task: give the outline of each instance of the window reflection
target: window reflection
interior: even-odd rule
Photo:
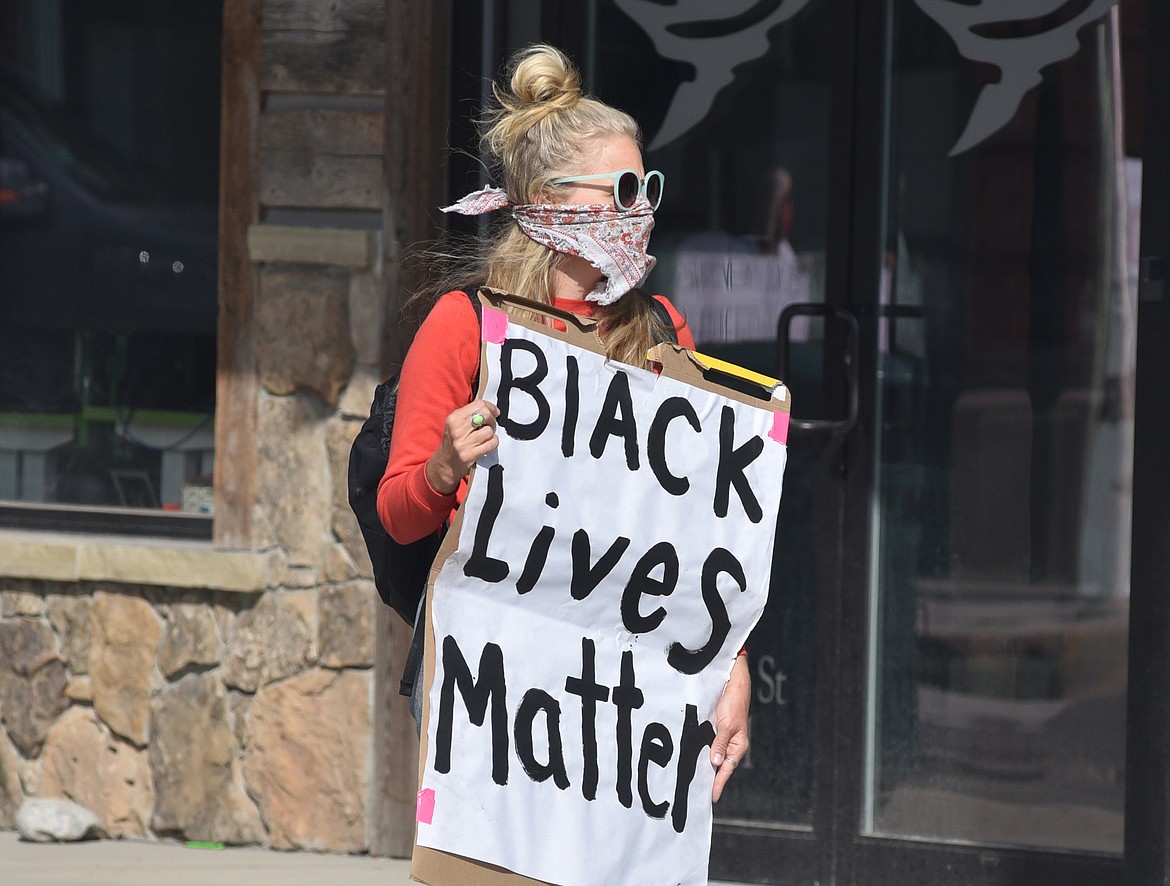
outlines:
[[[965,153],[947,156],[971,97],[981,95],[980,71],[965,63],[913,10],[896,17],[892,143],[880,354],[880,416],[871,698],[871,790],[864,828],[873,832],[969,842],[1120,852],[1122,848],[1134,358],[1133,347],[1140,148],[1124,142],[1117,17],[1081,30],[1078,54],[1051,69],[1001,130]]]

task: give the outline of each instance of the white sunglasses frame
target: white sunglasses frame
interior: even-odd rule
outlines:
[[[633,206],[627,206],[622,203],[619,194],[619,182],[622,176],[628,173],[633,175],[639,180],[639,196],[649,198],[647,194],[647,184],[652,177],[657,177],[658,183],[658,199],[650,208],[655,211],[661,204],[664,189],[665,175],[659,170],[649,170],[643,176],[639,177],[637,171],[631,168],[618,171],[591,175],[561,177],[552,180],[550,184],[563,184],[608,179],[612,179],[612,187],[615,206],[624,211],[632,210]]]

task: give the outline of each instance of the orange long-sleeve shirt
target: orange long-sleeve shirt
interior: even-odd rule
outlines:
[[[426,476],[425,467],[441,441],[447,415],[474,399],[473,382],[479,369],[480,331],[474,308],[465,294],[450,291],[438,300],[416,334],[401,371],[396,412],[387,469],[378,487],[378,515],[390,535],[400,543],[409,543],[442,528],[467,494],[467,478],[463,479],[455,493],[447,496],[433,489]],[[664,297],[654,296],[668,309],[682,346],[694,349],[693,336],[684,319]],[[556,300],[555,307],[582,316],[593,316],[595,303],[576,300]]]

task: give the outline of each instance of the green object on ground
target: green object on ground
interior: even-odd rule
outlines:
[[[184,845],[188,848],[205,849],[224,849],[224,842],[206,841],[186,841]]]

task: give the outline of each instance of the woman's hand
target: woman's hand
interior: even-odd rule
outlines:
[[[499,439],[495,431],[499,409],[492,403],[482,399],[478,399],[450,413],[445,422],[443,436],[438,447],[425,466],[426,477],[435,491],[445,495],[453,494],[478,458],[498,447]]]
[[[717,804],[728,780],[747,752],[749,746],[748,727],[748,714],[751,697],[751,682],[746,655],[738,655],[730,677],[715,708],[714,721],[716,736],[711,747],[711,763],[717,769],[713,787],[712,802]]]

